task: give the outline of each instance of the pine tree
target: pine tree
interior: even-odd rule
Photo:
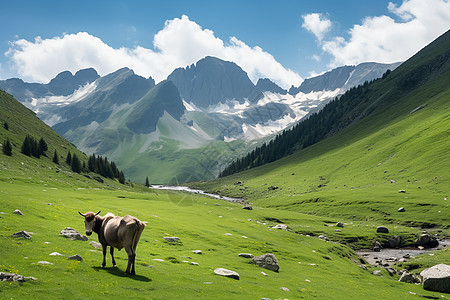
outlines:
[[[69,149],[66,159],[66,162],[70,167],[72,163],[72,157]]]
[[[10,156],[12,156],[12,147],[9,139],[8,137],[4,143],[3,148],[3,154]]]
[[[22,144],[21,151],[24,154],[28,156],[31,156],[32,151],[31,148],[30,137],[31,136],[27,135],[24,140]]]
[[[9,130],[9,126],[8,123],[5,122],[3,125],[3,126],[5,130]]]
[[[48,149],[48,148],[47,144],[43,138],[42,137],[39,141],[39,152],[40,154],[45,156],[45,151],[49,150]]]
[[[59,160],[56,149],[55,149],[52,161],[56,164],[59,165]]]
[[[80,161],[76,155],[77,154],[73,154],[73,156],[71,160],[71,167],[73,172],[80,173],[81,171],[81,166]]]
[[[125,184],[125,177],[123,172],[121,171],[120,171],[119,175],[119,179],[118,177],[120,183],[123,184]]]
[[[150,185],[148,177],[146,177],[145,185],[146,187],[150,187]]]

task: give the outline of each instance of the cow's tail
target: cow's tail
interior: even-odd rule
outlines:
[[[136,218],[135,222],[137,228],[134,235],[132,243],[132,248],[134,253],[135,253],[137,245],[139,241],[141,235],[146,225],[142,222],[137,219]]]

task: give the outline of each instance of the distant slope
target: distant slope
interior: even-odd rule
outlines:
[[[246,156],[231,163],[221,174],[223,176],[274,161],[283,157],[298,149],[305,148],[357,123],[369,115],[375,110],[388,108],[395,103],[410,93],[415,93],[414,90],[420,88],[423,84],[448,71],[450,67],[450,34],[448,32],[392,72],[386,74],[380,79],[370,84],[365,83],[357,88],[352,88],[342,96],[327,104],[322,110],[311,115],[290,129],[278,135],[275,139],[250,153]],[[409,98],[405,98],[405,105]],[[383,120],[387,122],[388,118]]]

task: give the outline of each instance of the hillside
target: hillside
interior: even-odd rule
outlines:
[[[326,230],[328,236],[339,235],[334,226],[324,227],[324,223],[335,223],[343,217],[309,215],[286,209],[254,207],[251,211],[241,209],[241,205],[196,195],[147,189],[140,185],[121,185],[116,181],[105,179],[105,184],[70,171],[64,164],[57,168],[48,157],[34,158],[18,153],[15,144],[12,156],[0,155],[0,272],[15,273],[36,278],[23,283],[0,281],[0,296],[10,299],[77,298],[103,299],[140,298],[170,299],[179,298],[228,299],[272,298],[319,298],[323,299],[349,297],[361,299],[378,299],[383,298],[410,299],[412,293],[426,297],[440,297],[440,293],[425,291],[419,286],[397,282],[399,275],[390,276],[384,268],[371,266],[357,256],[349,247],[292,232],[301,229],[312,233]],[[88,243],[98,240],[94,234],[88,241],[73,241],[58,235],[67,226],[84,233],[84,222],[76,211],[102,210],[101,216],[109,212],[119,215],[131,214],[148,223],[137,248],[136,267],[137,275],[129,276],[124,275],[127,259],[124,251],[115,252],[118,268],[112,268],[109,254],[106,268],[101,268],[102,253]],[[0,92],[0,119],[8,124],[8,129],[0,128],[1,139],[7,136],[17,144],[27,133],[45,136],[51,151],[53,147],[62,152],[68,149],[82,156],[75,148],[57,135],[8,94]],[[355,221],[342,227],[342,234],[351,239],[384,239],[401,233],[408,242],[418,235],[419,230],[397,225],[390,234],[375,235],[377,221]],[[249,264],[250,259],[240,257],[239,253],[258,255],[274,253],[280,266],[278,273]],[[411,271],[416,273],[438,262],[449,260],[449,251],[437,251],[431,256],[409,262]],[[240,280],[213,275],[216,268],[227,268],[239,273]],[[289,232],[271,228],[282,219],[290,226]],[[31,239],[11,237],[21,229],[31,233]],[[180,243],[167,243],[162,237],[179,236]],[[67,259],[77,254],[83,257],[81,261]],[[383,276],[374,276],[372,271],[380,271]],[[192,250],[201,250],[203,254],[195,254]],[[13,213],[18,208],[24,215]],[[425,211],[426,205],[417,208]]]

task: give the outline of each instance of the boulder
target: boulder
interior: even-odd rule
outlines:
[[[48,255],[52,256],[64,256],[64,255],[58,252],[53,252]]]
[[[82,257],[80,255],[76,254],[76,255],[69,256],[68,259],[68,260],[72,260],[83,261]]]
[[[22,230],[22,231],[17,232],[12,235],[12,237],[18,238],[22,238],[31,239],[31,234],[26,231]]]
[[[163,237],[163,239],[170,243],[176,243],[181,241],[179,237]]]
[[[223,268],[216,268],[214,271],[215,274],[218,275],[227,277],[239,280],[239,274],[237,272],[233,271]]]
[[[398,248],[402,247],[403,243],[403,241],[402,237],[398,236],[394,236],[394,237],[389,239],[387,243],[390,248]]]
[[[389,232],[388,228],[382,226],[378,226],[377,229],[377,231],[375,232],[380,233],[389,233]]]
[[[23,215],[25,215],[18,209],[17,209],[13,211],[14,214]]]
[[[239,255],[240,257],[249,258],[254,258],[254,255],[253,255],[249,253],[240,253]]]
[[[88,243],[97,249],[101,249],[103,248],[101,244],[95,241],[90,241],[92,242]]]
[[[247,210],[252,210],[252,206],[250,205],[246,205],[241,208]]]
[[[321,240],[328,241],[329,240],[328,237],[322,234],[323,235],[319,235],[318,238]]]
[[[422,282],[423,288],[427,290],[439,292],[450,293],[450,266],[445,264],[439,264],[424,270],[420,274],[422,277]]]
[[[29,280],[37,280],[36,278],[32,277],[26,277],[22,275],[16,274],[14,273],[0,272],[0,281],[6,281],[23,282]]]
[[[375,241],[373,248],[373,251],[377,252],[381,251],[382,247],[383,248],[380,242],[379,241]]]
[[[275,255],[271,253],[267,253],[260,256],[254,257],[252,260],[253,263],[263,268],[277,272],[279,271],[279,266],[278,261],[275,256]]]
[[[76,240],[87,241],[88,239],[86,236],[82,235],[78,232],[72,228],[68,227],[67,227],[61,231],[60,234],[61,235],[72,240]]]
[[[193,250],[192,252],[195,254],[202,254],[202,250]]]
[[[421,234],[421,235],[417,240],[415,244],[417,245],[415,246],[429,247],[427,248],[436,247],[440,244],[439,243],[436,238],[427,233],[423,234]]]
[[[284,224],[278,224],[272,227],[274,229],[278,229],[287,231],[288,230],[288,226]]]
[[[277,188],[279,187],[275,186],[271,185],[273,186],[268,187],[268,190],[274,190],[279,189]]]
[[[398,193],[406,193],[406,190],[399,190]]]
[[[409,283],[413,283],[413,284],[418,282],[417,278],[413,276],[413,275],[408,272],[404,272],[401,276],[399,280],[400,282]]]
[[[344,226],[345,225],[341,222],[337,222],[335,226],[338,227],[339,227],[343,228]]]
[[[405,208],[404,207],[400,207],[398,210],[398,212],[405,212]]]

